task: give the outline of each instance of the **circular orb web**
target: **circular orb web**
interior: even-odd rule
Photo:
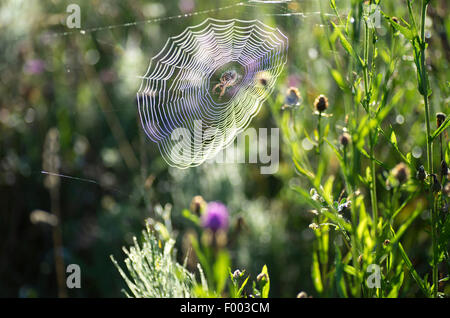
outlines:
[[[236,19],[228,20],[220,20],[209,18],[197,25],[189,27],[179,35],[169,38],[161,52],[152,58],[149,68],[143,78],[137,97],[139,114],[143,128],[150,140],[157,143],[162,156],[169,165],[181,168],[186,168],[196,166],[211,158],[234,141],[237,135],[247,127],[273,89],[277,78],[281,72],[287,59],[288,39],[279,29],[270,27],[257,20],[245,21]]]

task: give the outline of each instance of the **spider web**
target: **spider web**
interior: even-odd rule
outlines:
[[[145,75],[137,96],[139,113],[144,131],[151,140],[157,143],[163,157],[169,165],[184,168],[198,165],[211,158],[234,141],[235,137],[247,127],[252,119],[258,112],[262,103],[270,94],[287,58],[288,38],[278,29],[272,28],[257,20],[247,21],[235,19],[229,20],[219,20],[208,17],[204,22],[188,28],[179,35],[169,39],[161,52],[154,57]],[[236,72],[236,83],[224,88],[220,78],[221,72]],[[221,96],[217,97],[215,91],[218,85],[222,88]],[[219,83],[213,86],[214,75],[219,78]]]
[[[245,21],[236,19],[222,20],[208,18],[201,24],[188,28],[178,36],[170,38],[167,42],[178,46],[173,46],[179,59],[175,65],[173,59],[169,64],[162,53],[167,47],[153,58],[147,71],[144,76],[135,76],[142,80],[137,96],[139,105],[138,109],[143,129],[149,138],[158,144],[163,156],[170,165],[182,168],[198,165],[233,141],[234,137],[246,128],[257,113],[262,103],[272,91],[276,79],[285,64],[288,40],[278,29],[268,26],[257,20]],[[61,37],[76,35],[86,36],[93,33],[148,24],[168,22],[198,16],[212,16],[224,12],[231,13],[241,7],[251,9],[270,9],[270,13],[263,11],[260,16],[300,19],[334,15],[318,11],[311,12],[297,11],[288,7],[290,0],[248,0],[210,9],[195,11],[188,13],[110,25],[90,27],[82,29],[53,33],[46,32],[43,36]],[[207,30],[221,36],[215,39],[223,41],[221,61],[244,52],[246,57],[254,62],[253,68],[244,72],[242,79],[234,88],[234,95],[225,102],[218,101],[212,97],[206,104],[204,96],[211,96],[212,65],[201,63],[201,59],[194,58],[195,54],[179,44],[185,40],[192,41],[191,50],[197,50],[199,54],[213,55],[212,51],[202,52],[203,45],[211,49],[214,42],[205,37]],[[185,146],[191,150],[191,155],[182,156],[173,152],[174,146],[167,137],[178,127],[186,128],[190,132],[195,131],[195,119],[202,119],[207,131],[216,122],[219,132],[213,131],[212,136],[201,134],[200,141],[204,151],[197,153],[197,148],[191,146],[200,143],[195,141]],[[263,89],[252,84],[262,75],[267,75],[264,70],[270,71],[268,85]],[[260,50],[252,55],[251,51],[240,48],[236,44],[243,45]],[[177,75],[177,81],[166,79],[169,70]],[[120,109],[101,110],[112,114]],[[238,102],[244,102],[247,106],[241,107]],[[154,72],[158,65],[160,74]],[[324,27],[324,25],[312,22],[317,26]],[[219,123],[225,118],[226,125]],[[259,54],[260,58],[255,58],[254,54]],[[215,63],[216,69],[221,63]],[[162,105],[163,100],[168,103]],[[188,114],[194,116],[189,119]],[[62,177],[70,177],[57,174]]]

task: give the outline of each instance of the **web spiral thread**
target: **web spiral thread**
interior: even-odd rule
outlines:
[[[245,21],[236,19],[228,20],[220,20],[209,18],[195,26],[189,27],[179,35],[169,38],[161,52],[153,57],[137,94],[138,108],[142,126],[149,139],[158,144],[162,156],[169,165],[184,168],[196,166],[213,157],[220,151],[232,143],[238,134],[247,128],[251,120],[258,112],[263,102],[269,95],[286,62],[288,45],[288,39],[279,29],[270,27],[257,20]]]

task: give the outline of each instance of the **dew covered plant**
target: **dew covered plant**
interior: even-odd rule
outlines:
[[[174,247],[175,241],[171,239],[163,243],[161,240],[157,239],[151,229],[147,228],[143,233],[143,242],[141,247],[135,237],[135,245],[126,250],[124,247],[124,252],[127,256],[125,261],[126,267],[128,273],[124,272],[115,259],[111,257],[116,266],[129,289],[125,293],[128,297],[145,298],[186,298],[192,296],[192,289],[195,282],[194,275],[187,270],[182,265],[178,264],[174,256]]]

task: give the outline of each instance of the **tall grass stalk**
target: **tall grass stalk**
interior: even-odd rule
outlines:
[[[423,95],[425,111],[426,130],[427,158],[428,170],[430,175],[434,173],[433,162],[433,140],[429,137],[431,136],[430,117],[429,95],[428,80],[425,62],[425,50],[426,46],[425,31],[426,14],[429,0],[422,0],[421,10],[420,41],[419,45],[420,47],[420,68],[418,71],[420,79],[421,93]],[[437,221],[435,205],[433,192],[431,188],[433,183],[430,179],[430,193],[431,219],[432,248],[433,252],[432,273],[433,290],[432,293],[433,297],[437,297],[438,287],[438,279],[437,256],[438,252],[437,247],[437,235],[436,231],[437,225]],[[408,5],[410,10],[412,16],[411,7],[411,2],[408,0]]]
[[[364,83],[364,93],[365,95],[364,100],[365,108],[369,115],[369,119],[372,120],[372,112],[370,108],[370,101],[371,97],[370,86],[370,79],[368,67],[369,63],[369,43],[370,37],[369,30],[368,19],[369,18],[365,17],[364,22],[365,22],[363,55],[364,61],[363,69]],[[372,178],[370,189],[371,202],[373,218],[374,230],[374,237],[376,241],[377,235],[378,213],[378,209],[376,189],[376,175],[375,171],[374,148],[375,148],[374,141],[375,137],[372,128],[369,131],[369,145],[371,165],[370,169],[371,171],[371,180]]]

